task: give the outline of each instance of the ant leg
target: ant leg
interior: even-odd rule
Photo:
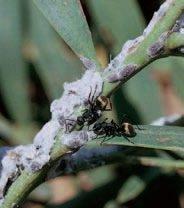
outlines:
[[[127,114],[124,114],[122,118],[121,123],[126,122],[126,121],[130,123],[132,123],[132,121],[128,118]]]
[[[88,98],[88,103],[92,106],[94,101],[94,97],[96,93],[97,87],[97,85],[95,85],[95,90],[91,98],[92,91],[92,87],[90,85],[90,92]]]
[[[106,137],[101,141],[100,145],[101,145],[105,142],[112,139],[114,136],[113,134],[111,137],[107,138]]]
[[[88,125],[88,131],[93,131],[93,129],[89,129],[90,127],[90,125]]]
[[[112,124],[113,124],[118,130],[119,126],[112,118],[111,123]]]
[[[96,137],[91,140],[98,139],[96,138],[100,135],[96,134]]]
[[[91,100],[92,104],[94,102],[94,98],[97,90],[97,85],[95,85],[95,90],[92,96]]]
[[[102,144],[103,143],[105,138],[103,137],[105,136],[97,137],[100,135],[97,134],[95,138],[91,139],[93,140],[99,138],[97,139],[104,138],[100,143],[101,146]]]
[[[131,143],[134,144],[134,142],[129,139],[129,138],[124,135],[123,136],[124,138]]]
[[[145,130],[145,128],[141,128],[140,126],[136,124],[136,128],[139,130]]]
[[[106,138],[105,138],[100,142],[100,146],[102,146],[102,145],[105,141]],[[104,136],[103,135],[103,137],[104,137]]]

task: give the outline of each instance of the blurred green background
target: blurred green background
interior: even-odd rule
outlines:
[[[81,41],[84,37],[83,47],[89,47],[89,56],[94,56],[88,35],[86,39],[79,31],[75,34],[68,32],[69,39],[60,36],[32,1],[16,0],[0,0],[0,137],[1,146],[24,144],[30,143],[35,134],[44,123],[50,119],[50,113],[49,106],[52,101],[62,95],[63,83],[76,80],[81,77],[84,69],[80,61],[74,52],[78,50],[77,44],[72,42],[72,34],[77,40],[81,35]],[[51,207],[103,207],[107,208],[124,207],[184,207],[184,200],[181,193],[183,181],[182,173],[154,168],[133,167],[120,165],[112,165],[80,173],[74,176],[67,176],[52,182],[38,192],[40,197],[36,198],[36,194],[25,203],[24,207],[45,207],[45,203],[50,199],[53,204],[62,203],[81,193],[78,197],[65,204]],[[183,103],[184,93],[183,89],[184,75],[183,71],[184,59],[171,57],[157,61],[150,65],[124,85],[113,95],[113,112],[110,116],[119,121],[124,113],[133,121],[138,124],[149,124],[156,119],[162,116],[184,113],[184,107]],[[82,0],[81,4],[90,29],[98,60],[103,68],[107,67],[108,62],[116,56],[125,42],[140,35],[156,10],[158,9],[160,4],[159,0],[146,1],[142,0]],[[77,21],[73,18],[72,27],[77,30]],[[102,198],[93,204],[95,198]],[[160,195],[155,193],[162,194],[162,204],[160,200]],[[66,31],[71,29],[66,24]],[[154,194],[154,200],[150,197]]]

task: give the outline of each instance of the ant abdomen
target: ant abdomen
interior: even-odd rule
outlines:
[[[122,123],[122,127],[123,135],[127,136],[128,137],[132,137],[136,136],[136,133],[134,128],[133,125],[132,125],[129,123]]]

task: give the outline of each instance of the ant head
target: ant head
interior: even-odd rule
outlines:
[[[109,98],[108,98],[104,96],[99,96],[96,101],[96,105],[100,107],[100,109],[108,111],[108,110],[112,110],[112,104]]]

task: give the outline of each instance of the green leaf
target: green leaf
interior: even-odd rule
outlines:
[[[48,22],[34,4],[30,0],[29,4],[30,11],[30,34],[31,44],[35,51],[36,51],[35,55],[32,60],[36,67],[36,69],[39,75],[46,90],[48,97],[52,99],[58,98],[61,94],[63,89],[63,83],[66,81],[71,81],[75,79],[79,76],[80,70],[81,68],[78,62],[70,57],[69,56],[63,42],[58,38],[55,32]]]
[[[107,202],[104,207],[105,208],[120,208],[120,207],[115,200],[110,200],[112,201]]]
[[[26,144],[30,143],[32,140],[32,139],[38,131],[38,129],[35,124],[31,123],[28,124],[30,125],[25,125],[23,124],[19,125],[15,124],[15,125],[11,123],[8,119],[4,118],[0,113],[0,137],[2,141],[6,141],[6,145],[9,144],[13,145]]]
[[[127,180],[123,185],[123,186],[120,190],[118,195],[117,200],[119,203],[124,203],[136,197],[137,196],[145,189],[146,185],[146,184],[140,177],[136,176],[132,176],[127,179]]]
[[[172,56],[172,72],[171,70],[172,75],[172,79],[177,95],[182,99],[184,99],[184,92],[183,87],[184,79],[184,75],[183,71],[184,67],[184,61],[183,57],[175,57],[173,58]]]
[[[134,106],[138,109],[142,119],[143,119],[143,123],[150,123],[154,120],[162,116],[161,105],[160,106],[159,90],[156,81],[154,81],[151,73],[154,72],[150,70],[154,70],[152,64],[144,69],[139,73],[131,79],[128,82],[124,87],[127,97]]]
[[[11,129],[11,125],[7,119],[5,119],[0,113],[0,134],[3,139],[6,139],[11,137],[11,132],[12,134]]]
[[[107,41],[110,39],[109,41],[111,41],[113,45],[113,52],[117,53],[118,52],[120,51],[122,46],[124,42],[130,39],[134,38],[138,35],[141,34],[144,28],[144,19],[141,13],[137,3],[136,0],[123,1],[121,0],[112,1],[102,0],[93,0],[91,1],[86,1],[89,5],[92,10],[92,15],[94,15],[94,18],[100,31],[101,31],[102,37],[105,37]]]
[[[86,1],[90,4],[97,26],[101,32],[102,36],[107,40],[112,47],[113,54],[117,54],[121,49],[124,43],[128,40],[133,39],[142,34],[145,24],[144,18],[142,14],[138,4],[136,0],[123,1],[121,0],[112,1],[100,0],[95,0],[91,1]],[[117,115],[124,113],[129,115],[132,119],[137,120],[141,118],[146,122],[150,122],[160,116],[161,113],[157,87],[155,81],[151,78],[150,69],[149,71],[145,69],[137,75],[130,80],[122,89],[124,97],[116,95],[115,98],[115,105],[117,108]]]
[[[156,167],[165,168],[172,170],[180,169],[181,167],[183,170],[184,166],[184,161],[180,159],[180,160],[175,159],[171,158],[163,159],[163,158],[147,157],[138,157],[136,158],[142,165],[147,166],[152,166]]]
[[[148,66],[142,71],[134,77],[128,82],[126,90],[129,97],[131,101],[133,101],[143,116],[145,122],[149,123],[158,118],[159,117],[163,116],[164,110],[163,110],[165,106],[162,106],[161,99],[162,94],[160,94],[160,90],[158,85],[156,81],[153,77],[154,70],[160,71],[161,72],[166,71],[170,72],[171,76],[171,87],[176,88],[173,90],[176,90],[176,94],[182,98],[184,98],[184,93],[183,89],[184,77],[183,70],[184,62],[182,58],[170,57],[162,59],[158,60],[157,60]]]
[[[107,183],[113,179],[115,175],[114,172],[114,171],[111,166],[101,166],[103,167],[96,168],[90,171],[87,171],[87,173],[89,176],[91,181],[94,186],[95,187],[99,187]]]
[[[167,71],[171,76],[171,88],[173,87],[174,91],[173,92],[177,95],[182,98],[184,98],[183,84],[184,80],[183,67],[184,69],[184,62],[182,58],[180,57],[168,57],[166,58],[157,60],[146,67],[146,68],[131,79],[126,86],[126,90],[129,98],[137,107],[140,111],[142,116],[143,116],[145,122],[149,123],[158,118],[159,117],[163,116],[165,107],[161,102],[162,94],[160,94],[160,91],[159,86],[154,78],[154,70],[161,71],[159,72]]]
[[[0,0],[0,26],[1,30],[0,35],[0,44],[1,48],[0,53],[0,86],[3,98],[9,113],[13,119],[14,119],[18,122],[23,122],[21,123],[29,122],[31,119],[30,109],[28,95],[28,85],[26,73],[26,68],[21,52],[22,37],[21,18],[21,5],[19,0],[13,0],[15,1],[7,0]]]
[[[83,192],[73,199],[63,204],[59,205],[47,205],[46,208],[78,208],[85,207],[85,208],[90,206],[91,207],[100,208],[109,200],[115,197],[118,191],[121,186],[121,184],[119,180],[119,178],[118,178],[116,179],[115,179],[102,186],[87,192]]]
[[[34,0],[35,3],[39,9],[40,9],[51,24],[60,35],[73,50],[77,55],[86,57],[92,60],[96,61],[96,56],[90,32],[79,0],[62,0],[64,1],[58,0]]]
[[[42,184],[35,189],[33,191],[29,196],[29,199],[32,200],[37,200],[41,202],[45,202],[43,203],[50,201],[52,197],[52,193],[53,195],[51,188],[48,183],[43,183],[45,184]]]
[[[119,192],[119,193],[116,200],[117,200],[117,202],[121,204],[124,203],[125,203],[135,198],[140,194],[143,192],[146,187],[148,183],[159,175],[159,171],[160,170],[151,168],[149,169],[148,169],[143,172],[142,172],[140,176],[136,175],[133,175],[129,177],[123,185]]]
[[[152,126],[146,125],[140,127],[144,129],[142,130],[136,130],[137,134],[134,138],[128,138],[134,143],[127,141],[125,137],[115,137],[111,139],[107,137],[103,144],[114,145],[124,145],[136,147],[140,147],[156,149],[167,150],[179,152],[183,153],[184,149],[184,128],[182,127],[177,127],[163,126],[157,127],[159,126]],[[99,143],[100,142],[104,140],[103,139],[97,139]],[[94,139],[93,142],[95,141]]]

